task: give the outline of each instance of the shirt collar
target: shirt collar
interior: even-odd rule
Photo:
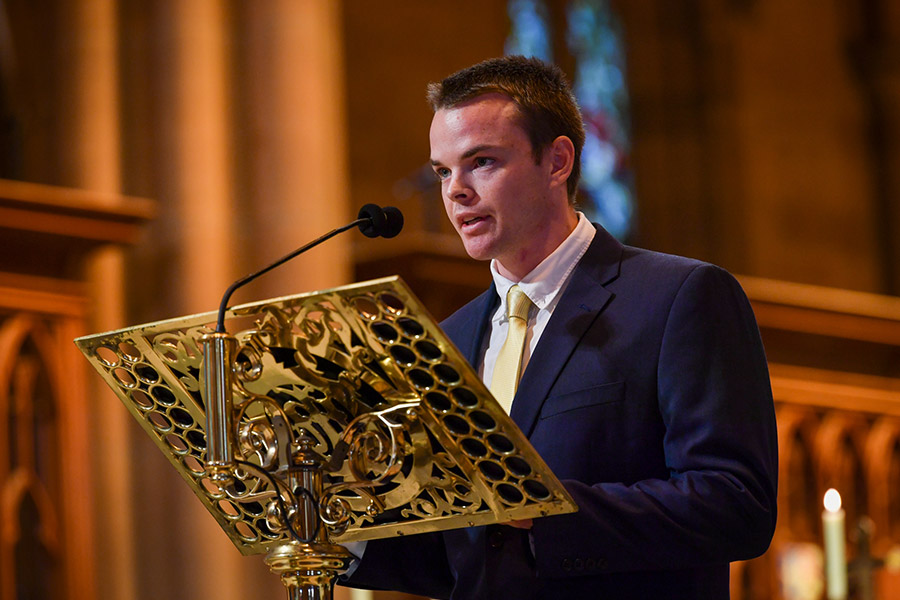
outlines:
[[[517,284],[540,311],[550,307],[558,296],[569,276],[593,240],[596,230],[583,213],[578,212],[578,222],[575,228],[561,244],[519,282],[512,281],[499,273],[496,258],[491,261],[491,273],[501,304],[500,308],[497,312],[500,321],[506,321],[506,298],[509,288]]]

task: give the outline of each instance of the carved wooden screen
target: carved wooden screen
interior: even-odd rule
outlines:
[[[137,236],[140,225],[152,215],[154,205],[147,200],[0,179],[0,600],[93,600],[96,596],[94,527],[97,503],[93,502],[90,444],[95,458],[111,451],[97,423],[99,401],[90,395],[85,364],[72,340],[88,331],[89,308],[86,266],[95,250],[104,245],[129,243]]]
[[[770,550],[758,559],[732,565],[732,599],[737,600],[788,600],[824,596],[821,561],[823,496],[828,487],[839,489],[846,514],[847,556],[852,561],[860,557],[857,527],[863,521],[870,527],[870,553],[878,558],[897,557],[900,550],[900,357],[900,299],[744,277],[740,279],[753,304],[766,346],[776,406],[779,441],[779,490],[778,525]],[[900,597],[900,569],[879,568],[864,576],[874,586],[873,599],[886,600]],[[860,576],[851,569],[850,586],[851,597],[861,597]]]
[[[0,310],[0,600],[57,598],[76,599],[92,597],[90,550],[90,483],[87,453],[84,376],[70,339],[81,331],[83,298],[73,295],[45,290],[52,284],[45,279],[17,276],[12,283],[7,276],[0,279]]]

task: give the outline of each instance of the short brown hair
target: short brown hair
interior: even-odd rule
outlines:
[[[437,83],[430,83],[427,88],[427,98],[434,111],[450,108],[460,103],[486,93],[500,93],[510,98],[518,107],[522,116],[522,125],[530,140],[536,163],[540,163],[544,150],[559,136],[567,136],[575,147],[574,165],[567,181],[567,190],[570,202],[574,203],[580,175],[580,159],[585,140],[584,126],[579,107],[565,76],[559,67],[544,62],[538,59],[521,56],[506,56],[487,60],[459,71]]]

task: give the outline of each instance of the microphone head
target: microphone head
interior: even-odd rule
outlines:
[[[404,218],[401,211],[397,208],[392,206],[384,207],[385,224],[382,230],[381,235],[385,238],[392,238],[399,234],[404,224]]]
[[[388,207],[382,208],[374,204],[366,204],[360,210],[358,214],[358,219],[366,219],[366,221],[358,225],[361,232],[368,237],[379,237],[392,238],[399,234],[404,224],[404,219],[400,210],[395,207]]]
[[[365,236],[373,238],[380,236],[385,226],[386,220],[385,212],[382,208],[375,204],[369,204],[362,206],[358,214],[358,219],[367,219],[367,221],[359,224],[358,226],[360,230]]]

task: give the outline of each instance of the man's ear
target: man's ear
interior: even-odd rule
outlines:
[[[575,151],[573,142],[566,136],[558,136],[550,145],[548,149],[548,153],[550,169],[550,176],[554,183],[560,183],[564,185],[571,174],[573,168],[575,157]]]

